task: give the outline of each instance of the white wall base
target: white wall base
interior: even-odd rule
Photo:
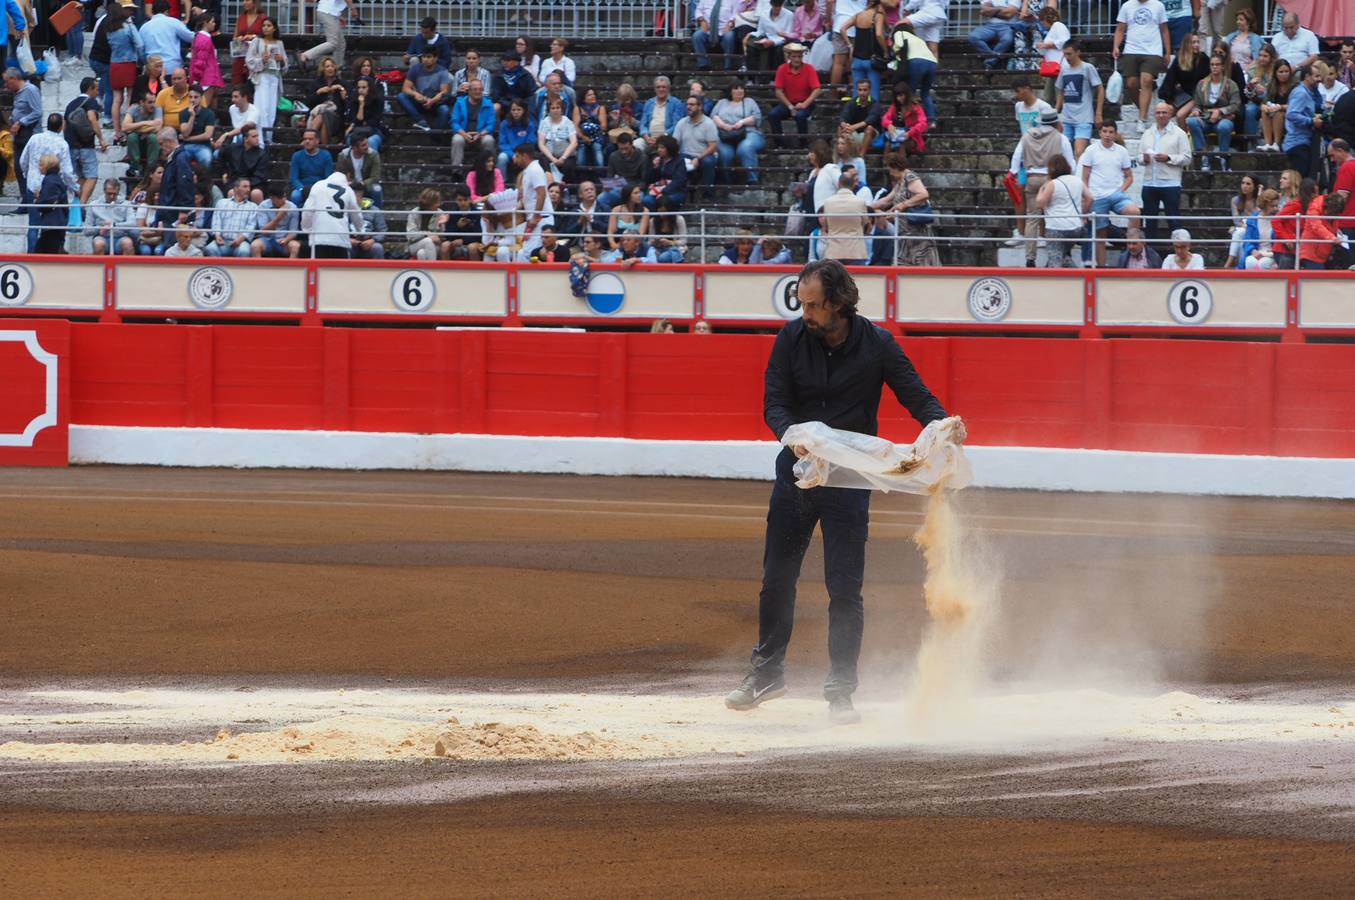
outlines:
[[[70,427],[71,463],[202,467],[438,470],[605,475],[643,475],[770,480],[778,445],[769,441],[666,441],[607,438],[528,437],[466,434],[436,435],[381,433],[99,426]],[[978,486],[1051,490],[1355,498],[1355,459],[1295,458],[979,446],[967,448]]]

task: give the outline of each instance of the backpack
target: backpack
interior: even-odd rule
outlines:
[[[84,105],[86,97],[82,95],[74,100],[68,107],[65,115],[68,143],[77,144],[81,146],[91,146],[95,139],[95,132],[87,117],[87,111]]]
[[[569,269],[569,280],[571,293],[575,298],[583,299],[587,298],[590,281],[590,264],[586,261],[572,260]]]

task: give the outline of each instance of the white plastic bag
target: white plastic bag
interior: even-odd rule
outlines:
[[[825,33],[815,40],[805,58],[805,62],[821,73],[831,71],[833,59],[833,51],[830,34]]]
[[[960,417],[950,417],[928,424],[912,445],[896,445],[886,439],[832,428],[821,422],[794,424],[783,434],[782,443],[787,446],[800,446],[809,453],[795,463],[794,470],[799,488],[823,486],[926,494],[941,481],[947,489],[959,489],[972,483],[972,470],[961,448],[967,432]]]
[[[36,65],[28,39],[20,41],[15,50],[15,55],[21,71],[29,75],[36,73],[37,69]]]
[[[53,82],[61,80],[62,70],[62,66],[54,49],[48,47],[43,54],[43,59],[46,64],[46,70],[44,78]]]
[[[1121,103],[1123,92],[1123,79],[1121,75],[1118,71],[1118,62],[1116,62],[1116,68],[1112,75],[1107,81],[1105,91],[1105,101],[1109,103],[1116,104]]]

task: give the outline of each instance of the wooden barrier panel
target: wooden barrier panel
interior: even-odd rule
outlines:
[[[501,317],[507,315],[506,270],[494,267],[439,267],[416,260],[408,260],[377,267],[351,265],[318,268],[317,309],[321,315],[343,314]]]
[[[947,275],[915,274],[904,271],[897,275],[897,322],[908,323],[1056,325],[1077,326],[1083,322],[1084,284],[1080,277],[1026,275],[994,272],[985,274]]]
[[[0,262],[0,312],[10,309],[61,309],[101,311],[105,304],[104,280],[105,268],[101,262],[78,261],[60,262],[44,261],[39,257],[31,260]]]
[[[614,266],[593,265],[591,269],[587,298],[576,298],[571,291],[568,269],[561,267],[520,266],[518,310],[521,318],[562,319],[608,317],[618,319],[691,318],[693,314],[694,272],[687,267],[648,266],[639,272]]]
[[[1183,271],[1156,277],[1119,277],[1099,275],[1095,279],[1097,324],[1104,326],[1136,326],[1228,328],[1284,328],[1286,321],[1288,282],[1286,276],[1252,272],[1243,277],[1216,277],[1208,271]]]
[[[295,265],[260,263],[249,264],[197,258],[192,260],[165,259],[119,262],[116,271],[116,306],[120,311],[189,312],[215,312],[230,313],[249,312],[302,315],[306,310],[306,268]]]
[[[68,426],[70,422],[70,323],[61,319],[0,319],[0,465],[66,466],[68,461]]]
[[[1307,328],[1332,329],[1355,329],[1355,274],[1344,278],[1312,278],[1299,280],[1299,326]]]

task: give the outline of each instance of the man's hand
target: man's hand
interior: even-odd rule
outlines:
[[[794,454],[797,458],[803,458],[809,455],[809,451],[807,448],[800,445],[791,445],[791,448]]]

